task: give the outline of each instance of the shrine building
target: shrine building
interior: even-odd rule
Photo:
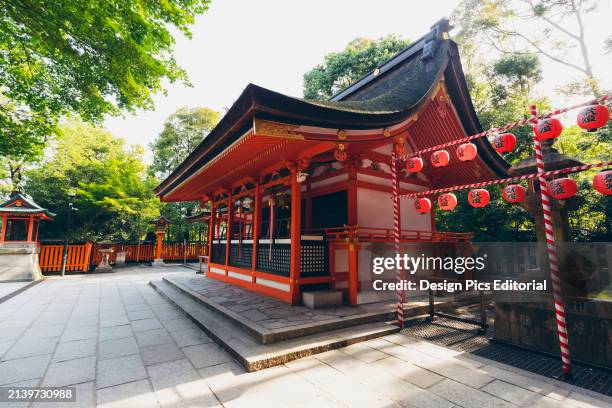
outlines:
[[[449,38],[449,22],[442,19],[425,35],[365,76],[325,102],[290,97],[252,84],[247,86],[219,123],[182,163],[155,190],[162,202],[200,201],[202,207],[209,205],[210,212],[198,218],[209,223],[209,263],[204,279],[216,279],[294,304],[301,304],[304,291],[341,290],[347,303],[355,305],[380,300],[372,291],[372,280],[381,278],[372,274],[372,258],[379,248],[393,243],[393,205],[391,197],[392,181],[390,165],[392,152],[409,153],[480,132],[481,128],[469,95],[456,43]],[[403,168],[398,181],[401,194],[505,177],[509,166],[495,151],[485,137],[473,141],[479,153],[473,161],[460,162],[451,148],[450,164],[443,168],[432,168],[429,153],[422,155],[426,165],[420,173],[409,173]],[[469,232],[442,232],[435,229],[435,211],[425,214],[416,212],[412,200],[404,199],[401,205],[401,241],[427,244],[433,242],[468,242],[472,236]]]

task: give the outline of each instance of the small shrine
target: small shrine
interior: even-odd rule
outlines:
[[[38,234],[41,221],[54,219],[55,214],[40,206],[28,195],[18,192],[13,192],[8,200],[0,204],[0,281],[21,281],[42,279],[39,263],[39,255]]]

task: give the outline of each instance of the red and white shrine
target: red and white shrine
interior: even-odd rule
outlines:
[[[392,152],[402,155],[478,133],[481,129],[469,95],[456,44],[448,36],[449,22],[441,19],[426,35],[361,79],[325,102],[305,100],[288,96],[251,84],[244,91],[215,128],[174,172],[155,189],[163,202],[200,201],[202,207],[209,206],[209,263],[205,279],[217,279],[294,304],[301,304],[303,291],[342,290],[346,302],[352,305],[382,300],[372,289],[373,279],[395,280],[395,275],[372,275],[372,259],[382,247],[393,243],[392,179],[390,165]],[[442,167],[432,166],[432,152],[421,155],[424,166],[419,172],[409,168],[402,170],[398,181],[400,194],[415,192],[505,177],[509,166],[485,137],[472,142],[479,154],[475,157],[469,146],[458,155],[455,148],[449,149]],[[401,209],[401,241],[427,245],[433,242],[454,243],[470,241],[470,232],[438,232],[435,228],[435,211],[419,213],[411,198]]]

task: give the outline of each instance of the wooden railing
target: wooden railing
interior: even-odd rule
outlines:
[[[311,232],[324,234],[328,241],[345,241],[349,235],[357,239],[362,242],[388,242],[390,243],[394,241],[394,231],[390,228],[379,228],[355,226],[344,226],[346,227],[326,228],[311,231]],[[473,234],[469,233],[445,232],[401,229],[401,242],[467,242],[471,241]]]
[[[74,244],[68,245],[66,271],[74,271],[87,272],[101,262],[100,248],[109,247],[88,242],[83,244]],[[169,261],[197,261],[199,255],[207,255],[208,246],[204,243],[170,243],[164,243],[162,250],[162,259]],[[114,244],[110,246],[113,250],[110,256],[110,263],[115,264],[118,252],[126,252],[125,262],[151,262],[155,256],[155,245],[151,243],[143,243],[141,244]],[[49,244],[41,243],[39,261],[42,272],[60,272],[62,263],[64,245],[60,244]]]
[[[66,266],[66,271],[85,271],[89,268],[93,244],[90,242],[84,244],[68,245],[67,259]],[[42,272],[59,272],[61,269],[64,245],[43,245],[41,247],[41,251],[39,257],[39,261]]]

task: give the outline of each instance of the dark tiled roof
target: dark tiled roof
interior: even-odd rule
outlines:
[[[9,199],[0,204],[0,212],[6,213],[10,213],[29,214],[41,213],[51,218],[55,217],[55,214],[50,212],[46,209],[37,204],[29,195],[18,192],[13,192]],[[14,204],[17,202],[21,202],[22,204],[18,206]]]
[[[460,66],[456,44],[446,34],[450,27],[447,20],[442,20],[433,26],[431,31],[370,73],[327,101],[316,101],[287,96],[250,83],[218,124],[182,163],[154,191],[161,196],[185,179],[191,172],[200,168],[215,157],[252,127],[254,117],[282,122],[339,129],[371,129],[385,127],[399,123],[412,115],[452,65]],[[465,109],[461,109],[469,118],[462,118],[462,122],[470,124],[465,131],[476,133],[481,130],[473,109],[462,72],[457,84],[448,84],[451,88],[456,89],[462,103],[469,102]]]

